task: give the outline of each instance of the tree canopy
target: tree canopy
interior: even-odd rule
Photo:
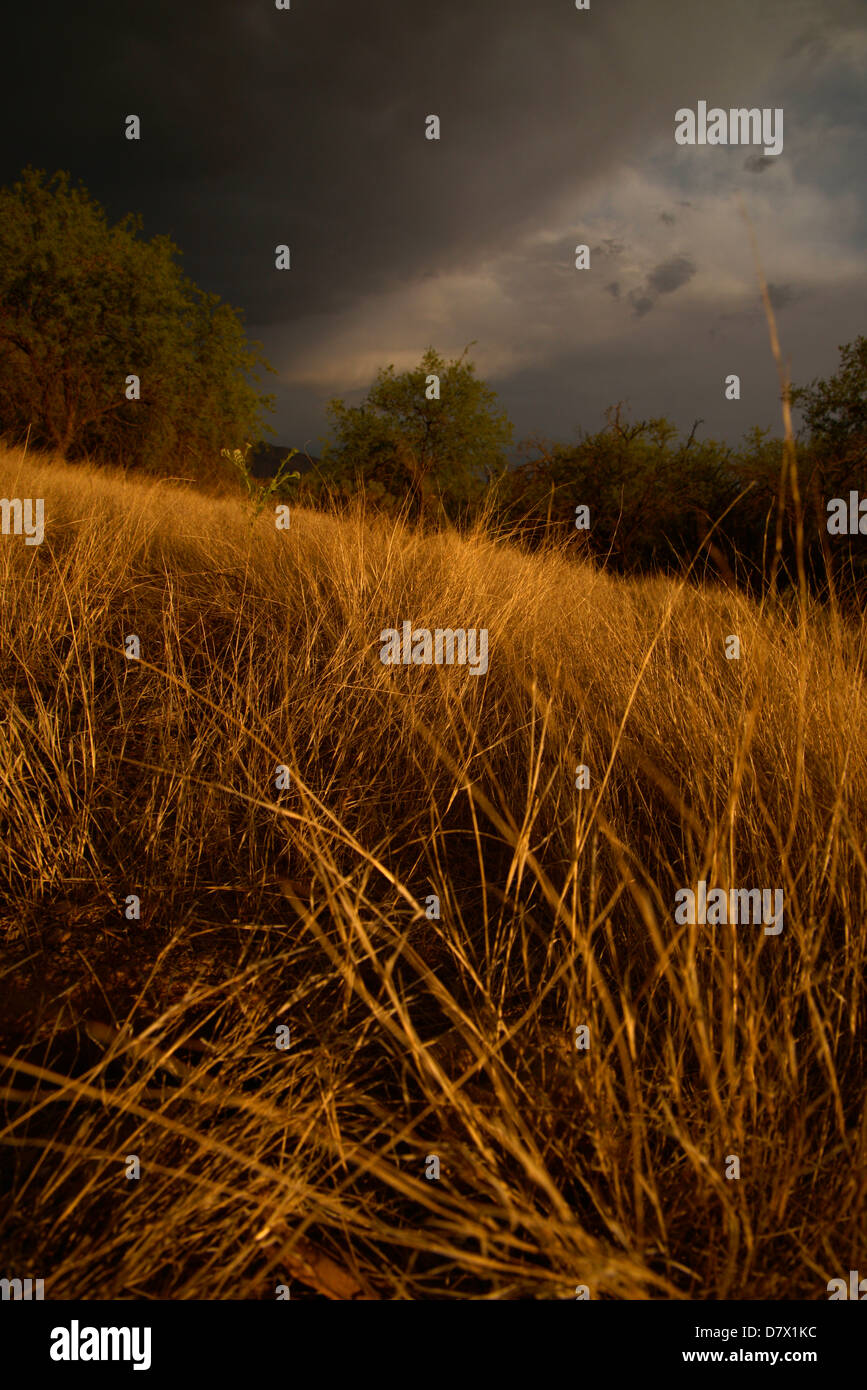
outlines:
[[[503,477],[496,489],[498,506],[505,521],[533,545],[568,537],[574,546],[619,570],[681,569],[707,539],[707,558],[728,580],[737,568],[739,578],[758,583],[768,573],[779,501],[783,443],[766,429],[752,428],[738,446],[694,438],[699,421],[685,440],[666,418],[626,422],[619,406],[607,410],[607,427],[572,444],[538,443],[533,456]],[[867,573],[860,535],[827,547],[828,500],[863,488],[867,446],[867,338],[840,347],[840,367],[832,377],[792,389],[791,401],[803,411],[805,428],[797,441],[796,456],[807,567],[817,588],[823,584],[829,568],[845,585]],[[797,520],[793,498],[787,491],[782,510],[783,583],[796,573]],[[584,508],[591,523],[582,531],[580,508]]]
[[[368,495],[387,506],[413,498],[417,512],[424,515],[437,499],[449,513],[478,496],[483,488],[506,468],[505,452],[511,441],[513,428],[505,413],[498,408],[496,392],[476,376],[473,363],[466,359],[468,350],[449,362],[430,346],[416,368],[396,374],[393,364],[381,369],[360,406],[347,406],[341,398],[330,401],[328,411],[336,431],[336,441],[328,445],[322,457],[326,479],[345,494],[361,483]]]
[[[808,386],[792,390],[792,404],[801,409],[812,445],[828,456],[843,462],[863,462],[867,448],[867,337],[860,336],[852,343],[840,346],[840,366],[837,372],[827,380],[815,380]]]
[[[0,429],[11,436],[23,436],[29,427],[31,442],[55,448],[71,459],[91,453],[106,461],[175,472],[211,467],[222,447],[236,447],[261,435],[261,415],[272,403],[250,383],[260,381],[256,368],[267,365],[246,337],[239,312],[194,285],[178,267],[179,250],[166,235],[143,239],[141,219],[130,213],[111,226],[102,207],[64,171],[51,176],[28,166],[15,184],[0,191]]]

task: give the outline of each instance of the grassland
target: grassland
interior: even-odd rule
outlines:
[[[559,1299],[585,1284],[593,1298],[826,1299],[826,1282],[863,1265],[867,1207],[865,1032],[867,762],[864,625],[816,603],[757,602],[696,580],[617,580],[560,549],[532,555],[487,531],[423,533],[382,518],[296,511],[282,533],[267,511],[252,524],[237,499],[8,451],[0,453],[0,496],[45,497],[45,542],[0,536],[0,1248],[4,1274],[44,1276],[48,1298],[271,1298],[282,1281],[295,1297]],[[383,666],[378,634],[408,618],[417,627],[487,627],[491,669]],[[708,884],[783,888],[785,929],[675,924],[675,892]],[[740,636],[741,660],[725,659],[727,635]],[[141,639],[141,661],[124,656],[130,633]],[[275,789],[278,764],[292,771],[288,790]],[[138,1155],[142,1177],[127,1180],[127,1155]],[[125,917],[128,895],[140,898],[140,920]],[[424,1176],[430,1154],[441,1160],[439,1181]],[[575,788],[577,764],[589,768],[589,788]]]

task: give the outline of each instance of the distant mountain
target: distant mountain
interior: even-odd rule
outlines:
[[[281,462],[290,451],[291,446],[260,443],[250,451],[249,464],[251,473],[257,478],[272,478],[277,472]],[[320,464],[320,458],[309,454],[302,448],[291,461],[288,467],[289,473],[296,470],[303,474]]]

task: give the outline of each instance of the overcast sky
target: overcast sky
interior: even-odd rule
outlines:
[[[277,398],[275,440],[318,452],[331,395],[358,401],[380,365],[415,366],[428,344],[450,357],[476,339],[471,356],[514,420],[516,441],[534,435],[567,440],[602,426],[605,406],[623,400],[634,417],[669,415],[681,428],[735,442],[754,424],[780,430],[779,391],[738,192],[753,222],[795,383],[834,372],[840,345],[867,331],[867,115],[867,4],[862,0],[593,0],[587,12],[567,0],[296,0],[282,12],[269,0],[92,0],[79,6],[48,0],[4,27],[8,46],[0,98],[2,183],[9,183],[26,164],[71,171],[116,216],[140,211],[148,234],[169,233],[182,249],[187,274],[237,307],[279,374],[268,381]],[[758,147],[676,144],[675,111],[701,102],[720,107],[783,108],[784,151],[766,158]],[[125,117],[141,116],[141,142],[124,139]],[[740,375],[741,401],[725,400],[725,377]],[[278,243],[291,248],[291,271],[274,268]],[[578,243],[590,245],[590,269],[574,269]],[[440,117],[440,141],[425,139],[425,118]]]

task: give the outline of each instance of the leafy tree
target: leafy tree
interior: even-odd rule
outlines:
[[[255,367],[266,364],[246,338],[239,313],[185,278],[177,263],[178,249],[168,237],[141,238],[141,219],[129,213],[112,227],[100,205],[64,171],[51,176],[29,167],[12,187],[0,190],[0,428],[19,437],[30,427],[32,442],[55,448],[71,459],[91,452],[103,460],[160,469],[197,471],[217,458],[221,446],[235,447],[261,433],[260,414],[272,403],[247,380],[260,381]],[[139,377],[140,399],[127,399],[129,376]]]
[[[837,584],[838,592],[849,588],[854,580],[855,589],[867,590],[867,558],[860,535],[845,541],[838,537],[829,545],[827,534],[827,503],[833,497],[847,497],[850,490],[863,491],[867,456],[867,337],[859,336],[854,342],[839,347],[840,367],[828,380],[815,380],[808,386],[796,388],[791,393],[793,404],[802,410],[808,439],[799,448],[799,472],[801,492],[808,507],[807,532],[809,539],[816,533],[824,543],[824,562]]]
[[[803,411],[805,424],[813,442],[825,453],[847,460],[860,456],[862,460],[867,448],[867,337],[859,336],[854,343],[840,346],[841,365],[837,373],[828,380],[814,380],[809,387],[796,388],[791,392],[792,403]]]
[[[468,347],[461,356],[448,362],[431,347],[425,352],[418,367],[396,375],[393,364],[381,370],[360,406],[348,407],[341,398],[330,401],[328,410],[337,434],[336,443],[327,446],[322,457],[327,480],[346,495],[360,482],[369,496],[389,507],[411,496],[418,514],[426,515],[436,497],[450,514],[480,494],[486,484],[505,469],[505,451],[511,441],[513,428],[505,413],[497,409],[497,393],[476,377],[473,364],[465,359]],[[439,377],[439,399],[430,398],[430,376]]]

